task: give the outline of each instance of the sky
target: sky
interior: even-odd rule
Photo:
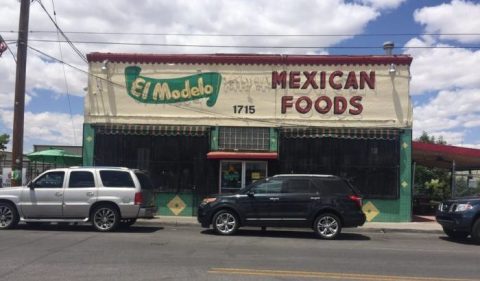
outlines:
[[[383,55],[383,42],[391,41],[395,43],[394,54],[407,54],[412,56],[410,93],[413,101],[413,137],[417,138],[424,132],[437,138],[441,136],[449,144],[468,147],[480,148],[480,16],[480,1],[384,0],[262,0],[256,1],[242,0],[171,1],[163,0],[134,2],[125,0],[109,1],[60,1],[32,1],[30,9],[25,110],[24,153],[32,152],[34,144],[82,145],[83,104],[87,82],[87,64],[67,43],[58,43],[60,37],[49,15],[53,18],[81,53],[103,52],[150,53],[164,54],[181,53],[255,53],[361,55]],[[11,53],[7,50],[0,58],[0,134],[6,133],[12,136],[16,63]],[[19,0],[5,0],[0,11],[0,33],[15,56],[20,6]],[[216,35],[335,35],[331,36],[211,36]],[[276,46],[276,48],[242,48],[237,46]],[[234,47],[195,47],[186,45],[229,46]],[[313,48],[280,48],[284,46],[308,46]],[[114,44],[119,42],[151,44],[150,45]],[[7,150],[12,150],[10,141]]]

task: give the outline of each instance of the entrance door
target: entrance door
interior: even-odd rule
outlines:
[[[264,179],[267,175],[267,161],[252,161],[230,160],[226,160],[220,162],[220,184],[219,193],[232,193],[237,191],[244,187],[249,185],[259,180]]]

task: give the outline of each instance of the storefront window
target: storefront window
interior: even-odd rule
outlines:
[[[257,181],[265,178],[267,174],[267,163],[259,161],[221,161],[220,170],[220,192],[223,193],[234,192]]]

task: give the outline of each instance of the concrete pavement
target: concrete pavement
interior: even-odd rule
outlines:
[[[362,227],[355,228],[355,232],[380,232],[384,233],[391,232],[418,233],[422,233],[443,234],[442,227],[435,221],[433,217],[415,217],[413,222],[400,222],[396,223],[390,222],[368,222]],[[164,225],[173,226],[199,226],[196,217],[170,216],[158,216],[153,219],[141,219],[137,222],[141,224],[156,225],[160,226]]]

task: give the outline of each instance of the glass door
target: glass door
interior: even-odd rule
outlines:
[[[219,193],[230,193],[235,192],[244,187],[258,180],[264,179],[267,175],[267,162],[263,161],[254,161],[226,160],[220,162],[220,184]]]

